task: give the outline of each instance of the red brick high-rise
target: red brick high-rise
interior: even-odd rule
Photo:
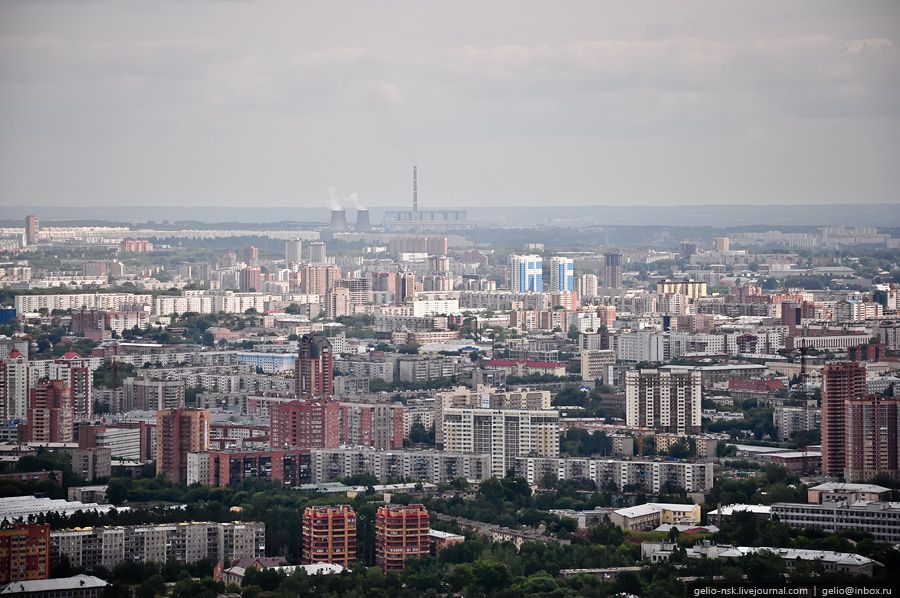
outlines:
[[[900,406],[900,399],[874,395],[858,399],[849,399],[845,401],[846,424],[846,461],[844,476],[846,481],[856,483],[869,482],[878,475],[885,475],[896,479],[900,473]]]
[[[50,443],[67,442],[72,442],[74,433],[73,418],[73,398],[71,387],[62,380],[41,379],[30,391],[29,395],[27,415],[26,438],[28,442]]]
[[[19,524],[7,529],[0,530],[0,584],[4,584],[17,581],[48,579],[50,571],[50,525]]]
[[[305,507],[302,520],[302,564],[311,564],[320,562],[337,564],[347,567],[357,560],[357,531],[356,514],[350,505],[338,505],[336,506],[321,506]]]
[[[340,444],[340,404],[334,400],[324,399],[320,400],[301,400],[270,404],[270,445],[273,449],[290,448],[310,449],[315,448],[337,448]]]
[[[390,505],[379,507],[376,513],[375,536],[375,545],[376,565],[384,570],[402,570],[405,566],[405,560],[409,558],[420,558],[430,554],[430,521],[428,512],[422,504],[411,504],[409,505]]]
[[[161,475],[175,483],[185,483],[187,479],[187,453],[207,451],[210,443],[210,415],[208,411],[195,409],[178,408],[158,411],[155,431],[156,463],[157,475]]]
[[[329,396],[334,394],[333,370],[334,360],[331,344],[323,334],[309,334],[302,337],[299,342],[299,349],[295,372],[297,396],[303,398]]]
[[[842,478],[846,464],[847,435],[846,430],[846,402],[866,397],[866,367],[856,363],[846,362],[826,365],[822,372],[822,431],[822,474],[829,477]]]

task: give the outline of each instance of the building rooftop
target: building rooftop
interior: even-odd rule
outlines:
[[[429,535],[434,538],[439,539],[449,539],[464,538],[464,536],[457,534],[442,531],[438,530],[430,529],[429,531]]]
[[[890,492],[889,488],[873,484],[861,484],[832,482],[826,482],[809,488],[810,491],[829,492],[860,492],[879,493]]]
[[[672,524],[662,524],[652,531],[661,532],[669,532],[674,526],[678,531],[679,533],[692,532],[690,531],[702,532],[717,533],[720,529],[714,525],[700,526],[702,525]]]
[[[28,496],[6,497],[0,499],[0,520],[6,519],[11,520],[26,519],[31,515],[38,515],[53,512],[69,516],[77,511],[92,511],[105,513],[116,508],[111,505],[102,505],[95,503],[83,503],[79,501],[69,501],[62,499],[39,498],[32,495]]]
[[[615,510],[614,513],[627,517],[637,517],[656,513],[665,510],[681,512],[692,512],[698,505],[690,504],[662,503],[646,503],[641,505]]]
[[[732,505],[721,506],[717,509],[710,511],[708,515],[716,515],[729,516],[737,512],[749,512],[754,514],[767,515],[771,515],[771,506],[767,505],[732,504]]]
[[[47,592],[56,592],[68,590],[79,590],[93,588],[105,588],[111,584],[97,577],[85,575],[77,575],[72,577],[52,579],[13,582],[0,590],[0,594],[13,594]]]
[[[765,551],[771,552],[786,560],[798,560],[810,561],[817,560],[841,565],[860,566],[874,563],[873,559],[857,554],[820,550],[762,547],[752,547],[738,546],[719,554],[720,557],[738,557]]]
[[[738,444],[730,444],[733,446],[740,452],[764,454],[762,453],[774,453],[783,452],[785,448],[777,447],[762,446]]]

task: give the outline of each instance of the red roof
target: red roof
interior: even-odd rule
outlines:
[[[65,353],[62,357],[62,359],[68,360],[75,359],[81,359],[81,357],[78,353],[71,349]]]
[[[12,349],[8,354],[8,358],[10,359],[14,359],[19,358],[24,356],[16,349]]]

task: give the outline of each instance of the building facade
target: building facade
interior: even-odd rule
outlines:
[[[376,513],[375,544],[376,566],[386,571],[404,569],[406,560],[410,558],[420,558],[430,554],[430,520],[428,512],[422,504],[411,504],[409,505],[388,505],[379,507]]]
[[[629,427],[650,428],[660,431],[678,434],[696,434],[700,432],[702,407],[702,375],[700,371],[677,370],[642,370],[626,372],[626,422]]]
[[[156,467],[157,475],[161,475],[173,483],[184,484],[187,480],[187,453],[207,451],[210,441],[210,413],[204,410],[179,408],[158,411],[156,417],[155,443],[156,451]]]
[[[357,560],[357,533],[356,514],[350,505],[338,505],[336,506],[321,506],[307,507],[304,511],[302,521],[302,564],[311,564],[320,562],[338,564],[346,568]]]

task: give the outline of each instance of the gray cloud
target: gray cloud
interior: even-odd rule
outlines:
[[[900,9],[891,2],[874,2],[863,12],[841,2],[656,2],[640,8],[624,3],[573,2],[562,7],[502,0],[486,4],[467,1],[439,7],[408,2],[311,4],[288,2],[0,3],[0,204],[189,202],[200,205],[325,205],[328,187],[353,190],[373,205],[406,202],[410,161],[419,160],[424,203],[466,204],[624,203],[896,201],[900,175],[887,156],[897,156],[900,121]]]

